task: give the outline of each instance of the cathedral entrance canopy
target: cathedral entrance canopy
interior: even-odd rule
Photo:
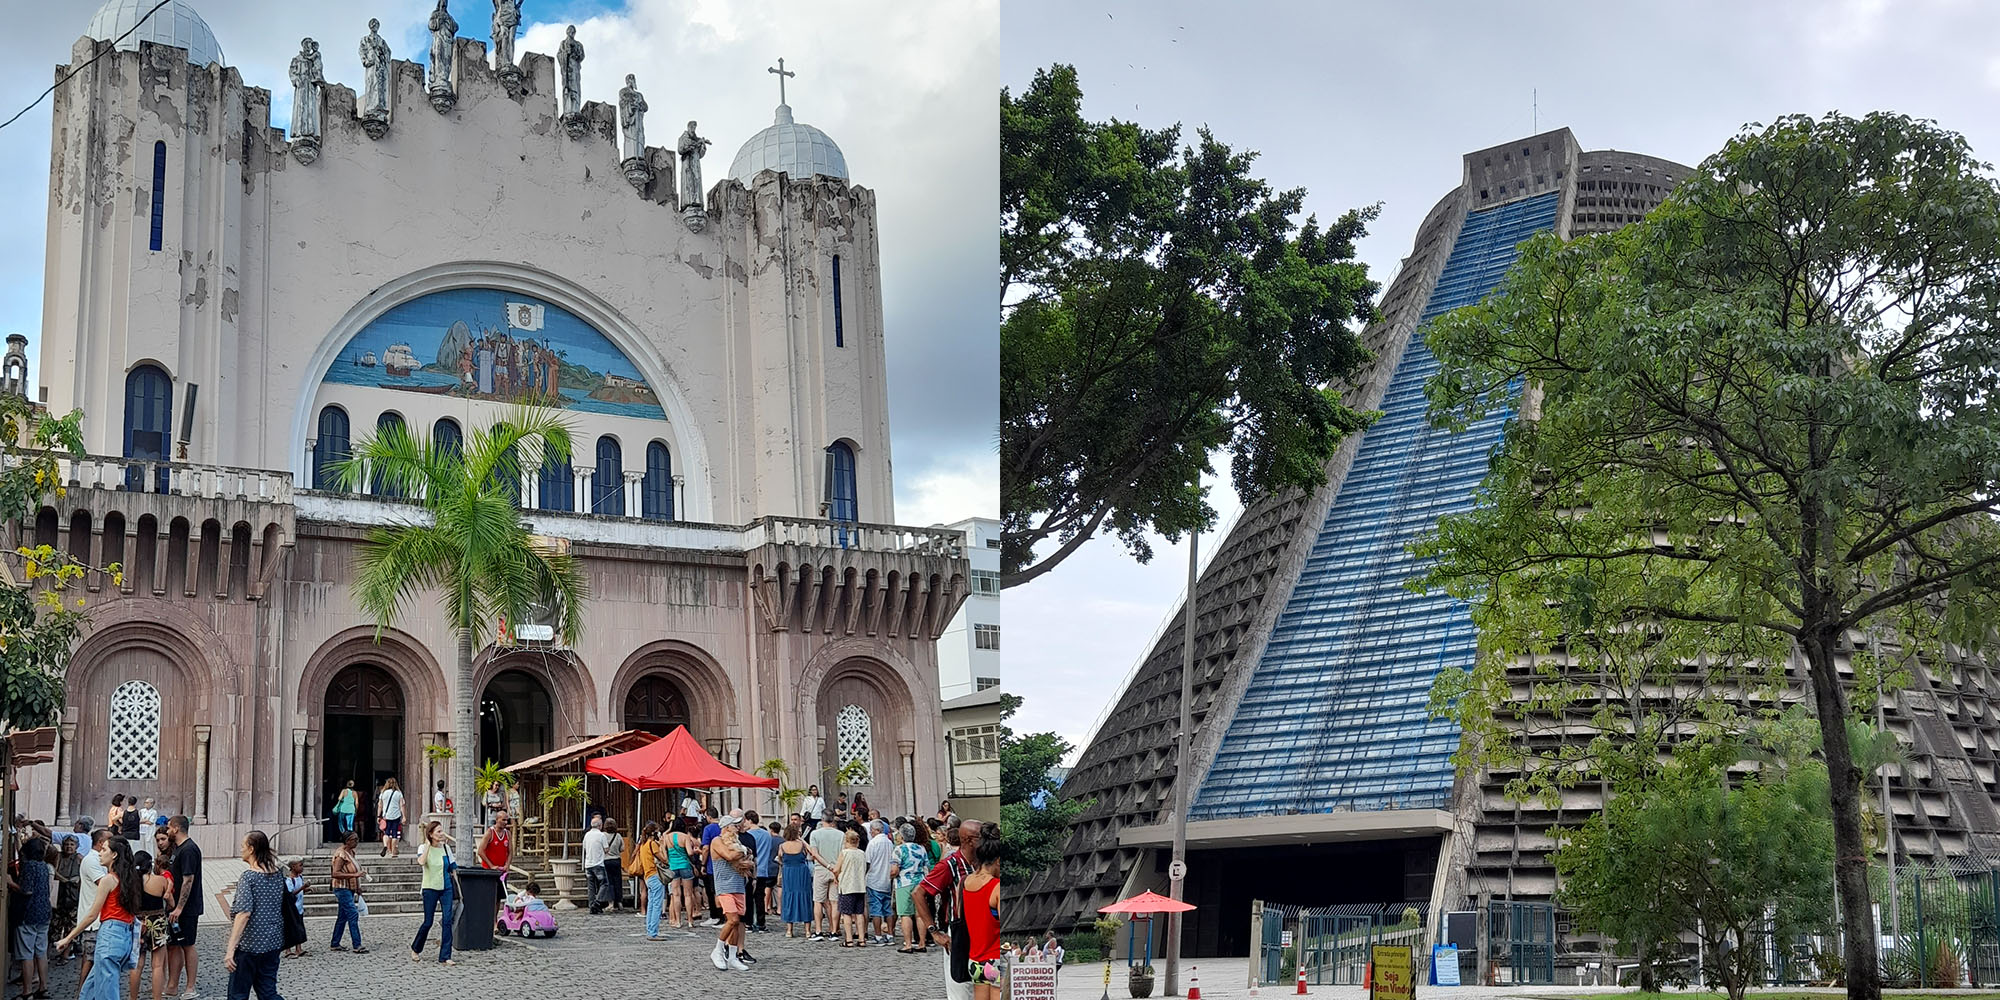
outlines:
[[[669,788],[780,788],[780,781],[742,771],[722,763],[709,753],[682,727],[676,727],[668,736],[640,748],[587,761],[586,768],[591,773],[612,778],[642,791]]]

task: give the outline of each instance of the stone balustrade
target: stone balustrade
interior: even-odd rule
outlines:
[[[58,460],[59,480],[69,488],[169,494],[197,498],[291,504],[293,495],[292,476],[286,472],[97,456]]]

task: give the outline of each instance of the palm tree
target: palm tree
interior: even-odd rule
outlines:
[[[472,689],[477,635],[501,622],[519,622],[532,604],[554,606],[563,642],[573,648],[581,634],[580,608],[589,595],[584,575],[571,557],[534,537],[518,503],[522,469],[569,458],[571,433],[556,410],[533,405],[515,408],[506,419],[468,432],[457,448],[415,439],[401,424],[390,424],[359,443],[335,471],[344,490],[372,479],[387,495],[416,498],[422,512],[406,521],[372,530],[361,550],[353,589],[357,604],[377,621],[377,636],[412,606],[424,609],[431,599],[457,636],[452,784],[460,793],[475,786],[478,693]],[[453,833],[461,845],[472,844],[476,808],[457,810]]]

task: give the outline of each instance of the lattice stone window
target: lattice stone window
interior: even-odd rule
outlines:
[[[133,680],[120,685],[111,696],[107,774],[107,780],[157,780],[159,776],[159,754],[161,711],[161,697],[156,688],[142,681]]]
[[[839,758],[842,767],[858,761],[862,766],[865,773],[853,783],[863,785],[872,785],[872,730],[871,721],[865,710],[856,705],[847,705],[840,710],[837,720],[837,742]]]

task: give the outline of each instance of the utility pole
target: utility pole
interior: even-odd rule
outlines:
[[[1894,818],[1891,806],[1888,769],[1886,764],[1878,769],[1877,777],[1880,784],[1881,813],[1884,825],[1884,847],[1887,865],[1889,910],[1892,940],[1901,940]],[[1881,657],[1879,639],[1871,629],[1870,646],[1875,660],[1876,684],[1876,707],[1878,739],[1887,732],[1886,725],[1885,699],[1882,678],[1884,667]]]
[[[1185,611],[1180,699],[1180,713],[1176,760],[1174,826],[1170,870],[1170,898],[1176,902],[1184,901],[1186,868],[1186,828],[1192,793],[1190,780],[1192,671],[1194,659],[1199,532],[1189,531],[1188,582],[1184,604]],[[1182,912],[1168,914],[1168,935],[1164,996],[1179,996],[1178,975],[1182,941]]]

